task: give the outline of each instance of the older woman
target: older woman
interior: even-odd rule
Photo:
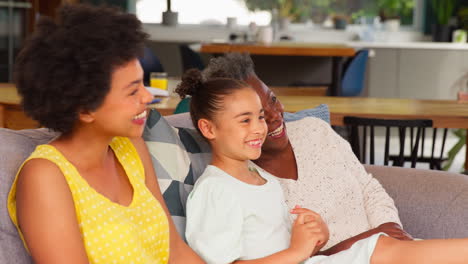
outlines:
[[[285,123],[283,119],[283,106],[271,90],[259,79],[254,70],[254,66],[250,56],[246,54],[231,53],[221,57],[212,59],[203,73],[206,80],[215,77],[224,77],[242,80],[251,85],[258,93],[265,111],[265,117],[268,127],[268,135],[262,148],[262,154],[255,163],[279,178],[284,190],[287,202],[291,208],[297,205],[311,209],[320,214],[329,227],[330,237],[322,253],[326,255],[333,254],[348,248],[357,241],[377,233],[383,232],[392,237],[405,240],[412,240],[411,236],[402,229],[397,210],[392,199],[388,195],[378,181],[368,174],[353,153],[348,143],[331,129],[328,124],[316,118],[308,117],[298,121]]]

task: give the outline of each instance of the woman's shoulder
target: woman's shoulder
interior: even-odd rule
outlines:
[[[61,174],[61,171],[59,167],[58,163],[63,162],[64,157],[61,154],[53,145],[47,144],[38,145],[28,158],[23,163],[18,172],[18,176],[23,175],[27,175],[31,174],[33,178],[35,175],[50,175]]]
[[[25,161],[20,168],[17,175],[17,181],[21,182],[20,186],[27,185],[35,185],[39,182],[50,184],[50,188],[53,188],[57,182],[62,183],[66,183],[60,165],[68,161],[63,156],[54,145],[47,144],[42,145],[38,145],[34,151]]]
[[[10,215],[13,217],[13,220],[16,224],[16,203],[17,199],[25,200],[26,197],[37,202],[37,203],[44,202],[48,204],[56,199],[48,200],[52,197],[66,197],[70,194],[70,190],[61,170],[53,158],[49,159],[35,155],[33,153],[23,164],[17,174],[13,185],[10,191],[8,199]],[[42,190],[47,190],[47,192],[40,191]]]
[[[310,116],[308,116],[301,119],[293,121],[286,122],[286,125],[294,127],[299,126],[312,125],[322,127],[330,127],[330,124],[323,120],[322,119]]]
[[[305,134],[310,135],[310,133],[316,133],[327,134],[333,131],[329,123],[326,122],[321,119],[313,117],[305,117],[295,121],[287,122],[286,125],[289,136],[293,136]]]
[[[18,178],[24,177],[28,177],[27,183],[34,179],[40,180],[47,181],[57,176],[54,175],[60,175],[63,179],[62,173],[60,169],[56,163],[49,159],[43,157],[39,158],[33,158],[25,161],[21,169],[18,173]]]

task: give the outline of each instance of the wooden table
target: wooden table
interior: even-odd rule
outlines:
[[[13,84],[7,83],[0,83],[0,127],[4,127],[14,129],[20,129],[35,128],[39,127],[38,123],[26,116],[22,109],[20,105],[20,98]]]
[[[441,128],[459,128],[468,129],[468,103],[461,103],[456,100],[427,100],[405,99],[375,98],[351,97],[304,96],[277,96],[285,107],[285,111],[292,112],[314,107],[322,103],[329,105],[332,125],[343,125],[343,116],[352,116],[376,118],[420,119],[420,118],[433,120],[434,127]]]
[[[285,111],[294,112],[314,107],[320,104],[326,104],[329,106],[332,125],[343,125],[343,116],[350,116],[367,117],[374,118],[423,119],[432,119],[434,127],[441,128],[457,128],[468,129],[468,102],[461,103],[455,100],[426,100],[404,99],[371,98],[347,97],[310,96],[300,95],[302,96],[279,95],[278,97],[284,106]],[[11,84],[0,84],[0,127],[6,127],[14,129],[32,128],[37,127],[37,123],[25,116],[19,105],[20,99],[16,92],[15,87]],[[163,98],[161,103],[151,105],[151,107],[157,109],[163,115],[168,115],[173,113],[180,99],[174,96]],[[465,169],[468,169],[468,160],[465,158]],[[467,140],[466,153],[468,158],[468,142]]]
[[[284,104],[285,111],[292,112],[314,107],[320,104],[328,104],[330,111],[331,125],[343,125],[343,116],[352,116],[374,118],[403,119],[431,119],[435,128],[459,128],[466,129],[468,134],[468,103],[455,100],[426,100],[404,99],[370,98],[348,97],[301,96],[278,96],[279,100]],[[468,142],[467,140],[464,168],[468,171]]]
[[[330,88],[330,95],[335,96],[339,96],[341,92],[341,82],[343,63],[343,58],[347,57],[351,57],[355,55],[355,49],[349,46],[340,44],[329,44],[307,43],[283,43],[264,44],[214,44],[206,43],[201,46],[200,52],[204,53],[221,54],[231,52],[247,52],[253,55],[295,56],[316,57],[332,57],[332,82]]]
[[[16,90],[14,84],[8,83],[0,83],[0,127],[4,127],[12,129],[22,129],[35,128],[39,127],[38,123],[27,116],[26,116],[21,107],[20,104],[21,99]],[[173,113],[177,105],[180,100],[178,97],[163,97],[161,102],[157,104],[150,105],[150,107],[157,109],[162,115],[169,115]]]

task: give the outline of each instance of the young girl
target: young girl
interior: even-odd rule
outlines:
[[[8,207],[11,218],[17,227],[35,263],[79,263],[202,263],[201,259],[182,241],[170,219],[155,176],[150,157],[141,138],[145,122],[147,104],[153,99],[143,85],[143,71],[137,58],[141,53],[146,36],[135,16],[107,8],[95,8],[87,6],[74,5],[62,7],[57,22],[47,19],[41,19],[33,36],[20,53],[16,62],[16,75],[17,87],[23,98],[24,111],[41,124],[62,134],[48,144],[38,146],[21,167],[9,195]]]
[[[266,135],[266,129],[261,102],[254,90],[245,83],[236,80],[219,78],[203,81],[199,71],[193,69],[185,75],[177,91],[182,97],[192,95],[190,113],[195,126],[211,145],[213,154],[212,162],[197,181],[194,188],[187,201],[187,220],[186,235],[189,245],[208,263],[298,263],[304,261],[310,263],[465,263],[468,256],[468,239],[451,240],[403,241],[390,238],[380,233],[358,242],[349,249],[330,256],[313,256],[326,242],[328,232],[320,216],[304,208],[294,208],[291,212],[299,216],[291,223],[279,184],[274,177],[249,161],[258,158],[261,153],[261,147]]]

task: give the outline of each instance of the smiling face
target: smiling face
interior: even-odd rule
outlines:
[[[237,161],[254,160],[258,158],[261,154],[261,148],[265,138],[267,129],[264,119],[262,106],[259,97],[252,88],[248,87],[234,91],[232,94],[224,96],[223,101],[222,110],[217,111],[211,121],[204,119],[199,120],[199,127],[205,137],[209,140],[212,147],[214,156],[223,160],[233,160]],[[205,125],[209,123],[209,130]]]
[[[284,123],[283,116],[284,109],[281,103],[274,94],[257,76],[251,76],[245,80],[257,93],[261,101],[265,114],[265,119],[268,129],[268,133],[262,148],[263,152],[267,153],[279,151],[286,149],[289,143],[289,141]]]
[[[138,137],[142,134],[147,115],[146,110],[147,104],[151,101],[153,97],[146,89],[143,84],[143,71],[138,60],[135,59],[113,71],[111,79],[111,87],[109,92],[106,96],[102,105],[96,110],[88,114],[81,115],[83,120],[94,125],[100,131],[111,136],[119,136]]]

